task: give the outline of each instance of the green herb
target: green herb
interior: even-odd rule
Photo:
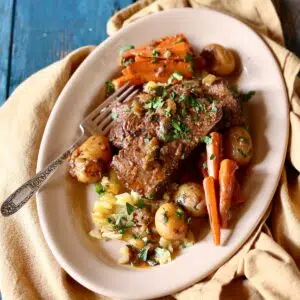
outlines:
[[[190,99],[191,98],[190,95],[186,94],[181,94],[179,97],[178,101],[179,103],[184,102],[188,102]]]
[[[164,223],[167,223],[169,219],[168,214],[167,216],[167,211],[165,211],[163,216],[164,218],[163,219]]]
[[[126,208],[128,215],[131,215],[136,208],[136,207],[127,202],[126,203]]]
[[[158,96],[164,97],[163,98],[167,96],[168,92],[167,93],[167,89],[162,86],[156,86],[154,89],[155,94]]]
[[[171,124],[175,130],[179,131],[180,133],[182,131],[180,121],[175,120],[171,120]]]
[[[245,153],[243,150],[239,149],[238,150],[238,151],[242,157],[246,158],[247,156],[248,158],[248,153]]]
[[[170,97],[172,100],[176,100],[175,99],[177,95],[174,91],[171,91],[170,93]]]
[[[135,239],[139,239],[139,238],[136,234],[132,234],[133,238]]]
[[[155,248],[155,253],[156,253],[158,257],[160,257],[164,255],[166,250],[162,248],[158,247]]]
[[[119,54],[122,55],[123,55],[124,52],[128,50],[136,48],[132,45],[125,44],[127,45],[123,45],[120,49]]]
[[[137,201],[137,207],[141,209],[145,207],[144,200],[141,198],[140,197]]]
[[[116,112],[112,112],[111,115],[112,119],[114,120],[118,118],[119,117],[117,113]]]
[[[186,41],[183,39],[185,38],[179,38],[173,43],[176,44]]]
[[[186,219],[186,223],[189,224],[190,224],[192,220],[191,217],[189,217]]]
[[[187,110],[185,107],[181,109],[181,115],[182,117],[186,117],[188,113],[187,114]]]
[[[154,115],[152,117],[152,122],[157,123],[158,123],[158,116]]]
[[[123,58],[122,57],[121,64],[123,66],[127,66],[133,63],[134,63],[134,59],[132,58],[128,58],[130,59],[126,60]]]
[[[158,63],[158,59],[157,58],[153,58],[151,61],[152,64],[154,64]]]
[[[181,81],[183,79],[183,75],[182,74],[178,72],[173,72],[175,73],[172,73],[168,80],[168,84],[172,84],[173,80],[175,79],[179,81]]]
[[[169,107],[165,109],[165,114],[167,117],[171,117],[172,116],[170,107]]]
[[[182,209],[178,208],[176,211],[176,215],[178,219],[182,219],[182,218],[184,215],[184,213]]]
[[[151,100],[151,101],[144,105],[144,108],[153,110],[156,109],[160,108],[164,105],[164,101],[162,97],[156,97]]]
[[[214,101],[211,106],[211,112],[217,112],[218,110],[218,109],[215,104]]]
[[[206,98],[209,103],[215,103],[215,104],[219,103],[219,101],[212,97],[208,97]]]
[[[155,198],[156,195],[153,193],[149,195],[148,196],[147,198],[151,200]]]
[[[108,223],[113,224],[114,223],[114,219],[112,217],[108,217],[107,219]]]
[[[95,185],[95,189],[98,194],[101,195],[105,193],[105,189],[100,183],[96,183]]]
[[[158,262],[157,262],[153,260],[147,260],[147,262],[149,265],[154,266],[158,265]]]
[[[158,52],[155,48],[152,52],[152,56],[155,57],[159,57],[160,54],[159,51]]]
[[[216,158],[217,157],[213,154],[211,154],[209,159],[211,160],[215,160]]]
[[[246,102],[250,100],[255,94],[257,92],[253,91],[250,91],[246,93],[240,93],[239,98],[242,102]]]
[[[196,113],[198,113],[203,110],[203,104],[199,103],[196,99],[190,97],[188,103],[189,101],[189,103],[194,109]]]
[[[203,143],[207,144],[207,145],[211,144],[211,140],[212,140],[210,136],[205,136],[201,137],[200,141]]]
[[[194,117],[193,115],[191,119],[194,121],[198,121],[199,119],[199,118],[196,114]]]
[[[192,54],[188,54],[184,56],[184,62],[192,62],[193,60],[192,56],[190,55]]]
[[[109,95],[113,94],[115,92],[115,88],[111,80],[110,81],[106,81],[105,85],[106,87],[106,94]]]
[[[138,254],[138,258],[144,261],[147,261],[148,255],[149,246],[146,246],[142,248]]]
[[[170,50],[166,50],[164,53],[164,57],[167,58],[171,57],[172,56],[172,52]]]

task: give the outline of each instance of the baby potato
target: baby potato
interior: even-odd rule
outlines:
[[[179,187],[175,194],[174,198],[175,202],[179,204],[186,210],[188,214],[194,217],[198,217],[207,215],[207,211],[206,206],[204,193],[202,185],[201,185],[197,183],[190,182],[180,185]]]
[[[203,49],[202,55],[208,60],[210,71],[214,74],[220,76],[225,76],[230,74],[235,70],[236,66],[236,61],[234,55],[232,51],[218,44],[210,44]]]
[[[156,212],[155,217],[155,226],[159,235],[168,240],[183,240],[187,233],[188,227],[185,221],[185,217],[184,212],[179,206],[174,203],[165,203],[160,206]]]
[[[241,166],[247,165],[250,161],[253,155],[253,145],[251,136],[249,132],[245,128],[241,127],[232,127],[226,132],[225,137],[225,151],[226,157],[235,161]]]
[[[93,183],[97,182],[101,180],[104,172],[111,160],[112,156],[110,147],[108,139],[105,136],[99,135],[95,136],[92,136],[89,138],[71,154],[69,161],[69,173],[74,177],[80,182],[87,183]]]

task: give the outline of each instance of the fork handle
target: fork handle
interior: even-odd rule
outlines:
[[[50,177],[55,171],[76,148],[83,143],[83,142],[87,137],[83,134],[72,146],[50,163],[42,170],[39,172],[32,178],[26,182],[16,190],[2,203],[1,208],[1,214],[4,216],[9,216],[13,214],[19,210],[23,205],[29,201],[29,200],[40,188]]]

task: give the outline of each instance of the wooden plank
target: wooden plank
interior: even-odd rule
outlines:
[[[47,65],[61,58],[72,50],[81,46],[92,44],[98,44],[106,38],[106,23],[109,17],[118,9],[126,6],[132,3],[132,0],[121,0],[117,1],[107,0],[46,0],[40,1],[28,0],[16,1],[15,27],[14,25],[11,71],[9,87],[9,93],[13,92],[17,85],[33,73]]]
[[[0,18],[1,22],[0,31],[0,46],[1,44],[0,53],[0,107],[7,97],[8,81],[10,62],[10,50],[11,40],[12,36],[11,35],[13,23],[14,7],[14,0],[6,0],[4,1],[0,1]]]

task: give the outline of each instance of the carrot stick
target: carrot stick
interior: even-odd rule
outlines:
[[[228,226],[229,216],[229,212],[231,205],[234,191],[235,183],[235,171],[237,170],[238,166],[236,162],[232,160],[228,159],[223,159],[220,166],[219,179],[220,201],[220,214],[221,224],[222,228],[227,228]]]
[[[211,138],[211,143],[206,145],[207,155],[207,159],[208,175],[213,177],[216,180],[218,180],[221,157],[222,140],[222,136],[221,134],[216,132],[213,132],[210,134]]]
[[[138,85],[142,83],[143,83],[141,79],[137,76],[131,75],[132,74],[127,74],[122,76],[121,76],[113,80],[112,79],[113,86],[114,84],[115,89],[117,89],[124,85],[125,83],[129,82],[134,85]]]
[[[210,225],[215,245],[219,245],[220,243],[220,234],[221,236],[220,227],[220,223],[218,211],[218,207],[216,195],[215,182],[213,177],[206,177],[203,182],[204,189],[205,195],[205,199],[208,212],[210,221]]]

